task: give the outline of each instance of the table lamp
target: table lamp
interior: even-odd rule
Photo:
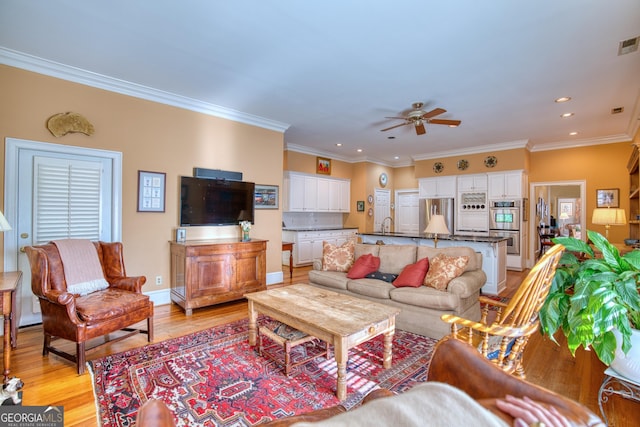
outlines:
[[[438,234],[445,234],[449,236],[450,232],[446,224],[445,219],[443,215],[434,214],[432,215],[428,225],[425,229],[424,233],[434,234],[434,247],[437,248]]]
[[[616,208],[596,208],[593,212],[592,220],[592,224],[605,225],[605,236],[608,241],[610,236],[608,236],[610,225],[626,225],[626,217],[624,209]]]

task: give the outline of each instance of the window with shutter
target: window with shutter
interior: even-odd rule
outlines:
[[[33,242],[38,245],[55,239],[76,238],[99,240],[101,223],[101,187],[102,171],[100,162],[88,162],[65,159],[57,159],[34,157],[33,214]]]

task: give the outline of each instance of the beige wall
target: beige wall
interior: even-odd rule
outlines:
[[[628,220],[630,215],[629,208],[629,177],[626,165],[632,151],[631,143],[627,142],[592,146],[588,147],[536,152],[530,154],[532,167],[529,173],[529,182],[550,182],[568,180],[586,180],[586,209],[587,229],[596,231],[605,234],[604,226],[592,225],[591,218],[593,210],[596,206],[596,189],[618,188],[620,192],[620,207],[626,210]],[[629,226],[616,226],[610,228],[609,240],[616,243],[620,243],[629,236]]]
[[[523,148],[521,149],[515,149],[498,151],[487,153],[481,153],[416,161],[415,164],[415,177],[420,178],[449,175],[456,175],[471,174],[502,171],[527,169],[527,150]],[[494,155],[497,159],[497,164],[492,168],[487,168],[484,164],[484,160],[489,155]],[[462,171],[457,169],[457,164],[459,160],[467,160],[468,164],[468,168]],[[441,173],[435,173],[433,167],[436,162],[441,162],[444,167]]]
[[[281,186],[283,166],[283,134],[235,122],[77,84],[5,66],[0,66],[0,131],[3,145],[6,137],[123,152],[123,176],[122,239],[125,246],[126,265],[129,274],[148,276],[145,291],[164,289],[169,285],[169,240],[173,239],[178,222],[178,176],[183,175],[191,176],[193,167],[220,169],[244,172],[244,180]],[[267,272],[281,272],[281,225],[282,211],[278,210],[256,210],[256,222],[251,232],[252,237],[268,240]],[[162,213],[136,213],[138,170],[166,172],[166,211]],[[71,134],[56,139],[45,127],[46,120],[53,114],[68,111],[78,112],[90,120],[95,128],[95,135]],[[187,238],[204,238],[239,234],[239,227],[193,227],[188,229]],[[4,179],[4,148],[0,155],[0,179]],[[159,275],[164,276],[164,286],[155,286],[153,278]],[[4,182],[1,183],[0,192],[4,192]]]
[[[192,167],[199,167],[240,171],[244,173],[244,179],[261,184],[282,185],[282,169],[314,173],[316,157],[283,150],[283,134],[276,132],[73,83],[5,66],[0,66],[0,134],[3,140],[9,137],[75,146],[119,151],[123,153],[123,241],[125,245],[127,268],[131,274],[144,274],[150,279],[145,291],[165,288],[169,281],[169,244],[178,223],[178,175],[192,175]],[[367,214],[367,196],[380,186],[378,180],[380,173],[386,172],[389,177],[388,189],[416,188],[418,178],[434,176],[433,163],[441,160],[445,166],[444,174],[457,174],[456,162],[463,157],[471,165],[464,173],[487,172],[482,160],[490,153],[498,158],[498,164],[492,171],[519,169],[529,170],[529,182],[585,179],[587,183],[587,212],[595,208],[595,190],[599,188],[620,188],[621,207],[628,209],[629,181],[625,165],[632,150],[628,142],[587,147],[530,153],[522,149],[418,161],[414,167],[393,168],[366,162],[352,163],[332,160],[332,176],[351,179],[351,213],[346,216],[345,225],[357,227],[360,231],[372,231],[373,221]],[[137,170],[165,172],[167,176],[166,213],[136,213]],[[268,240],[267,272],[278,272],[281,268],[281,210],[258,210],[252,236]],[[46,119],[54,114],[68,111],[80,112],[92,122],[96,130],[95,135],[71,134],[58,138],[53,137],[45,127]],[[203,238],[238,234],[238,227],[195,227],[189,230],[188,238]],[[627,227],[611,227],[611,241],[620,242],[628,235]],[[0,192],[4,192],[4,149],[0,154]],[[165,285],[158,287],[151,283],[157,274],[165,277]],[[365,212],[356,212],[356,200],[365,200]]]
[[[630,142],[621,142],[587,147],[534,152],[530,152],[524,148],[477,154],[416,161],[415,166],[394,169],[376,164],[363,162],[353,164],[351,193],[352,203],[352,212],[348,218],[347,225],[356,226],[362,231],[372,231],[374,220],[366,215],[369,205],[365,202],[365,213],[356,213],[355,200],[366,200],[368,195],[373,193],[374,188],[381,188],[377,178],[384,170],[390,178],[386,188],[392,190],[392,201],[395,189],[417,188],[419,178],[446,175],[468,174],[523,169],[528,172],[528,183],[580,180],[587,181],[586,196],[587,228],[604,233],[604,226],[591,226],[591,213],[596,204],[595,197],[596,189],[619,188],[621,207],[626,209],[628,216],[637,214],[629,211],[629,199],[624,196],[629,194],[629,177],[625,166],[632,151]],[[620,243],[629,235],[628,226],[610,228],[610,241]],[[295,155],[296,165],[309,163],[313,166],[316,157],[298,153],[289,153],[290,159]],[[494,155],[498,159],[497,166],[489,169],[484,164],[484,159],[489,155]],[[469,168],[464,171],[457,170],[457,162],[461,159],[469,160]],[[436,174],[433,170],[433,163],[441,161],[445,167],[441,174]],[[640,131],[635,139],[640,141]]]

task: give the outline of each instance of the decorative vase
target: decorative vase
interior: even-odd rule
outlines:
[[[242,241],[248,241],[250,240],[249,231],[242,231]]]
[[[640,383],[640,330],[632,329],[631,342],[631,347],[628,353],[625,355],[621,348],[622,337],[617,330],[613,331],[616,336],[617,346],[615,357],[610,366],[617,372],[623,376],[635,382]]]

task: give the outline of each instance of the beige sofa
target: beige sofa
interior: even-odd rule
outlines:
[[[309,281],[311,285],[357,297],[400,308],[401,312],[396,318],[396,328],[439,339],[450,333],[450,326],[441,320],[441,314],[453,314],[473,320],[480,320],[480,307],[478,299],[481,287],[486,283],[486,275],[482,269],[482,255],[467,247],[434,248],[426,246],[404,245],[387,245],[355,244],[355,259],[366,254],[371,254],[380,258],[379,272],[400,274],[404,267],[426,257],[431,259],[441,252],[449,256],[469,256],[469,261],[462,275],[451,280],[446,290],[438,290],[428,286],[395,288],[392,283],[373,278],[349,279],[346,272],[330,271],[322,271],[322,260],[314,260],[314,270],[309,272]]]

